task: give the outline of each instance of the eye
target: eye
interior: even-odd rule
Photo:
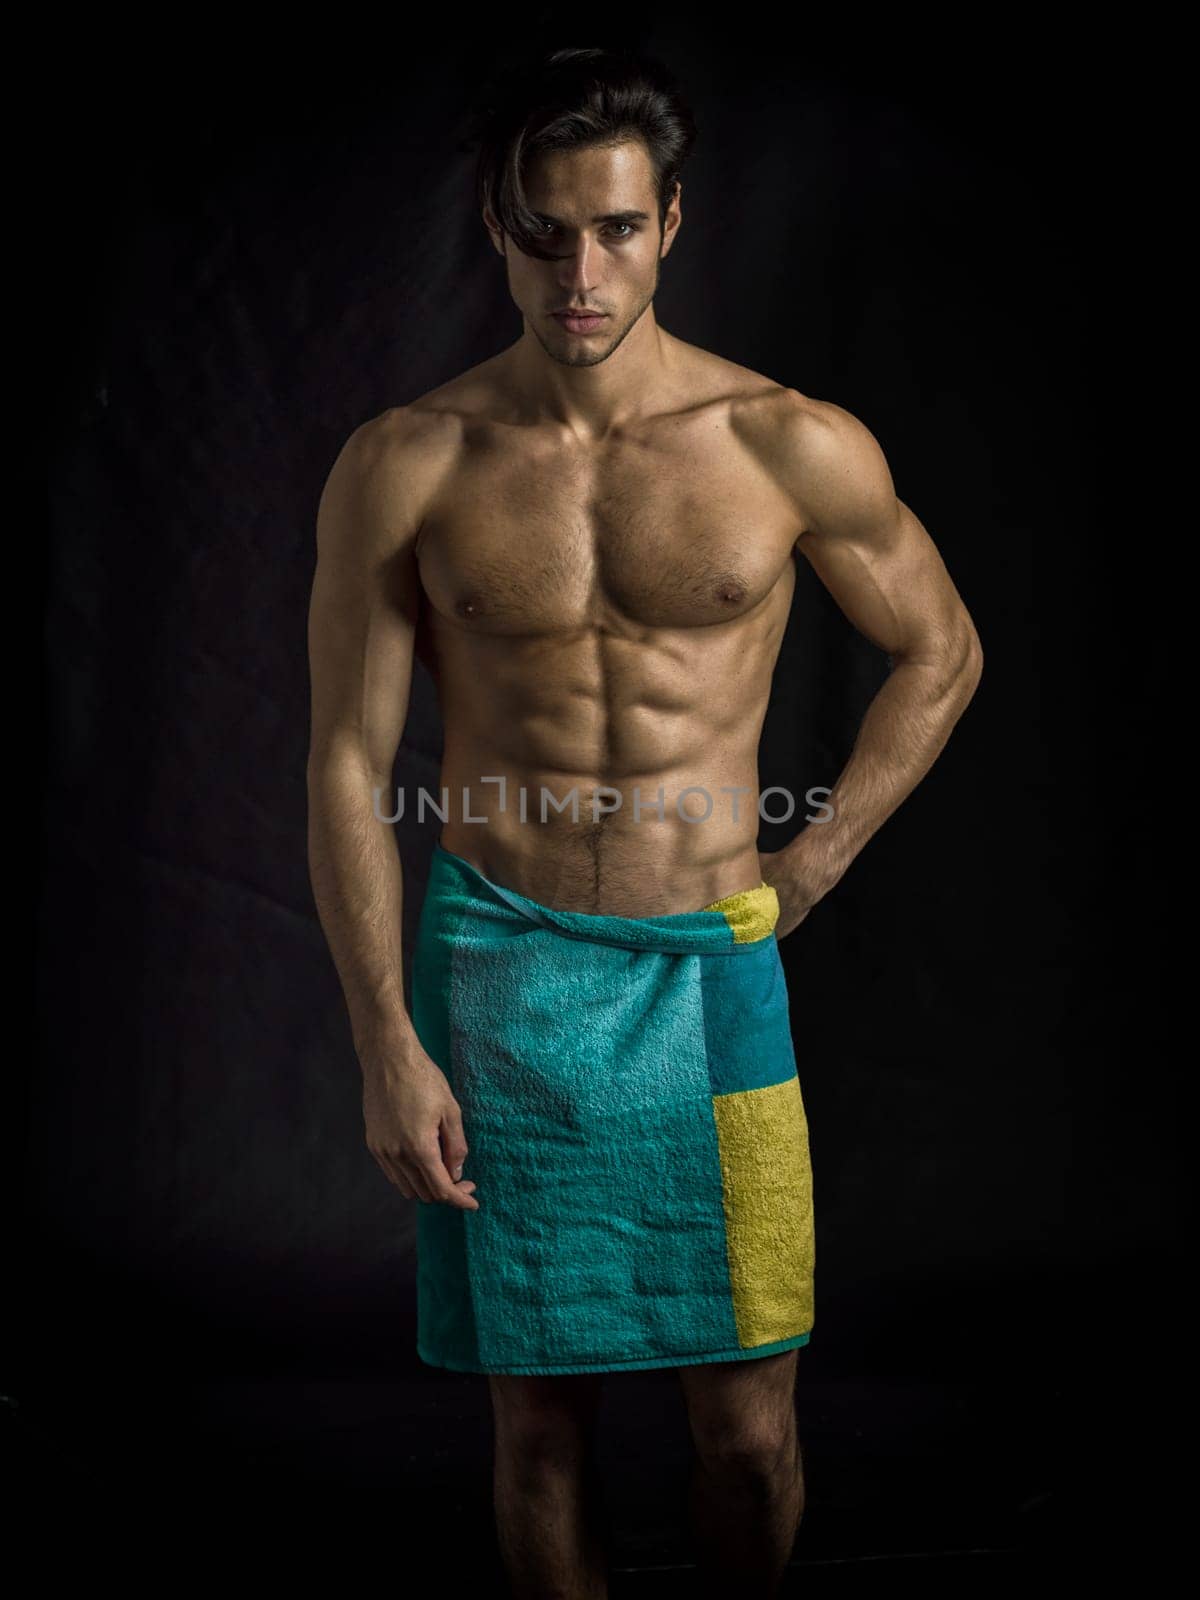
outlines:
[[[638,232],[637,226],[628,222],[620,222],[609,225],[612,228],[620,228],[628,231],[614,236],[624,241]],[[558,226],[540,217],[537,221],[537,230],[542,235],[547,235],[556,232]]]

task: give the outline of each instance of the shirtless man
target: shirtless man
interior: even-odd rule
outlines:
[[[373,791],[391,792],[393,762],[406,722],[414,655],[434,674],[445,726],[443,783],[452,806],[439,841],[494,882],[559,909],[640,917],[686,912],[765,880],[779,893],[778,938],[797,928],[935,761],[978,684],[982,658],[976,631],[926,529],[898,498],[880,445],[854,416],[672,336],[655,321],[653,293],[682,221],[680,183],[663,205],[649,142],[636,135],[538,154],[524,180],[549,246],[544,258],[515,249],[489,206],[482,214],[524,324],[517,342],[445,385],[362,424],[343,447],[322,494],[310,627],[313,715],[309,771],[311,867],[320,914],[344,988],[363,1074],[367,1145],[400,1194],[429,1206],[478,1210],[489,1198],[459,1176],[469,1143],[448,1079],[421,1046],[405,1004],[401,959],[402,877],[393,834],[374,817]],[[678,1369],[696,1452],[691,1497],[696,1541],[717,1592],[775,1595],[805,1506],[794,1406],[797,1350]],[[851,757],[828,797],[833,817],[769,856],[757,850],[757,745],[792,596],[797,554],[809,562],[852,624],[891,657],[892,671],[868,709]],[[597,1597],[608,1592],[590,1446],[600,1374],[492,1377],[497,1528],[516,1594]],[[497,775],[536,798],[526,819],[498,806]],[[720,802],[700,826],[694,787],[723,802],[726,786],[744,789],[741,810]],[[580,794],[582,813],[536,810],[540,790]],[[664,787],[663,815],[634,815],[634,787],[646,805]],[[569,311],[599,313],[597,323],[571,323]]]

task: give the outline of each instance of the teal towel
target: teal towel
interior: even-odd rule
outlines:
[[[787,992],[775,934],[778,897],[765,882],[692,913],[636,918],[557,911],[493,882],[439,843],[435,847],[413,962],[413,1019],[422,1046],[445,1074],[461,1107],[469,1151],[463,1176],[477,1183],[478,1212],[417,1201],[417,1354],[430,1366],[477,1373],[576,1373],[687,1365],[763,1356],[808,1343],[813,1322],[815,1249],[808,1133],[789,1024]]]

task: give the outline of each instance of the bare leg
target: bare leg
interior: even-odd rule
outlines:
[[[594,1451],[596,1412],[603,1374],[530,1377],[490,1375],[495,1431],[494,1501],[499,1546],[515,1600],[607,1600],[606,1508]]]
[[[802,1454],[797,1433],[794,1397],[797,1351],[767,1357],[677,1369],[684,1390],[695,1449],[689,1497],[693,1534],[709,1596],[736,1594],[747,1600],[775,1600],[806,1505]]]

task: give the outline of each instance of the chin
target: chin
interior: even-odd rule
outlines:
[[[566,341],[574,336],[564,334],[564,345],[552,346],[542,341],[545,352],[561,364],[573,366],[587,366],[596,364],[609,356],[620,341],[619,336],[611,333],[599,347],[594,341],[587,349],[572,350],[566,345]]]
[[[610,348],[605,350],[579,356],[567,356],[559,352],[548,352],[558,364],[574,367],[584,367],[598,364],[606,360],[611,353]]]

